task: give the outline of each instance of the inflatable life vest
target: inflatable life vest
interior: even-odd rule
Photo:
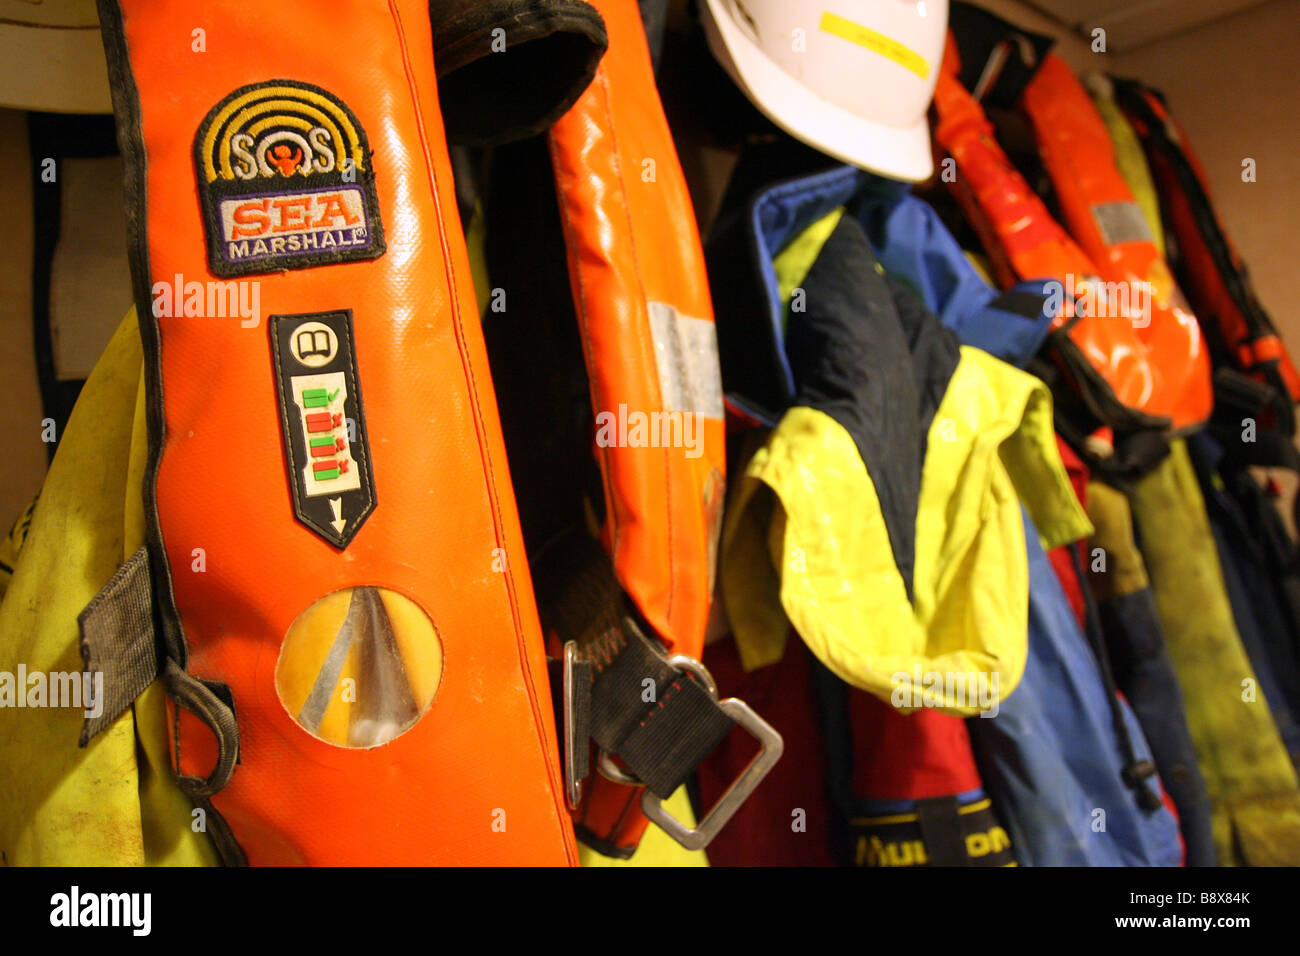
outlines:
[[[1130,293],[1130,311],[1138,312],[1137,332],[1161,371],[1168,405],[1159,408],[1172,419],[1176,431],[1199,427],[1209,419],[1213,403],[1210,376],[1210,357],[1197,321],[1158,250],[1140,208],[1117,166],[1110,137],[1086,90],[1061,58],[1049,52],[1025,87],[1020,102],[1036,136],[1040,155],[1051,178],[1066,226],[1097,267],[1103,279]],[[1149,300],[1135,308],[1134,296]]]
[[[1142,427],[1184,426],[1209,409],[1197,410],[1189,419],[1186,400],[1187,364],[1162,359],[1148,331],[1159,320],[1166,326],[1169,320],[1155,313],[1144,317],[1129,297],[1112,295],[1098,264],[1064,231],[1001,148],[979,102],[962,85],[957,76],[960,67],[955,44],[949,43],[935,93],[936,139],[961,170],[951,184],[955,196],[983,243],[1000,284],[1006,286],[1017,280],[1044,278],[1055,280],[1063,289],[1050,353],[1084,399],[1095,423],[1124,431]]]
[[[725,484],[722,392],[709,286],[691,202],[658,97],[639,13],[627,3],[597,2],[610,38],[610,49],[586,94],[551,128],[550,143],[573,292],[586,357],[596,419],[596,452],[607,482],[607,515],[601,535],[621,585],[671,651],[699,657],[710,603]],[[666,430],[658,443],[630,441],[635,411],[660,416]],[[677,417],[682,416],[682,438],[676,438]]]
[[[1260,425],[1279,433],[1280,441],[1274,443],[1272,459],[1258,464],[1292,464],[1294,456],[1289,443],[1295,432],[1294,402],[1300,401],[1300,377],[1271,320],[1256,297],[1245,266],[1215,213],[1202,168],[1183,130],[1171,116],[1158,93],[1136,81],[1112,78],[1114,95],[1141,142],[1158,191],[1164,224],[1176,240],[1177,253],[1172,263],[1179,280],[1200,319],[1216,368],[1234,368],[1271,387],[1266,419]]]
[[[980,237],[997,282],[1004,287],[1028,278],[1048,278],[1063,283],[1066,276],[1086,277],[1077,287],[1077,294],[1104,293],[1095,266],[1052,217],[1047,208],[1002,151],[980,106],[946,68],[937,81],[934,103],[937,117],[935,137],[961,171],[950,186],[966,217]],[[1075,297],[1062,296],[1049,345],[1058,364],[1071,371],[1077,387],[1087,395],[1097,420],[1113,427],[1162,426],[1168,417],[1151,411],[1159,370],[1151,362],[1131,323],[1108,321],[1076,305]]]
[[[329,15],[293,0],[261,9],[254,25],[238,4],[211,4],[204,18],[205,55],[174,41],[194,30],[187,3],[126,1],[101,7],[131,212],[132,271],[145,351],[150,458],[145,478],[146,543],[81,615],[87,667],[109,674],[105,719],[115,717],[159,671],[171,696],[172,757],[181,786],[204,812],[224,861],[257,864],[567,864],[577,859],[564,802],[542,640],[525,565],[438,112],[428,8],[405,0],[382,6],[337,5]]]
[[[1169,256],[1160,215],[1159,201],[1149,167],[1136,132],[1114,100],[1113,84],[1105,75],[1093,72],[1084,75],[1083,80],[1111,140],[1117,169],[1133,194],[1152,233],[1152,239],[1160,256],[1172,264]]]
[[[656,645],[693,663],[678,669],[672,685],[682,689],[649,708],[634,695],[632,708],[610,696],[619,672],[650,645],[617,622],[597,641],[594,633],[577,643],[577,654],[592,664],[592,736],[603,751],[617,753],[641,781],[652,771],[658,779],[644,792],[596,775],[576,814],[579,835],[603,852],[622,857],[638,844],[647,822],[635,801],[679,839],[686,835],[664,815],[658,800],[669,797],[735,723],[703,690],[707,681],[691,676],[702,651],[712,597],[725,487],[723,401],[710,293],[691,202],[657,93],[644,29],[636,5],[603,0],[594,4],[605,20],[610,48],[585,94],[550,130],[549,142],[574,304],[590,388],[595,453],[603,479],[605,515],[600,537],[618,585]],[[657,708],[655,733],[683,738],[671,766],[651,767],[647,761],[661,752],[628,738],[627,722]],[[709,813],[686,842],[702,842],[726,820]],[[779,755],[779,737],[765,724],[764,768]],[[690,707],[702,707],[709,716],[692,724],[679,723]],[[766,771],[756,766],[742,776],[751,789]],[[575,637],[557,630],[551,636],[560,641]]]

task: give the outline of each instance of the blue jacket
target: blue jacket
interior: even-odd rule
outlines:
[[[797,235],[840,206],[861,223],[885,272],[910,284],[931,311],[967,345],[978,347],[1014,365],[1024,366],[1046,338],[1053,316],[1045,311],[1043,283],[1025,283],[1003,294],[993,289],[976,271],[929,205],[909,193],[905,185],[884,180],[852,167],[839,167],[760,186],[724,210],[709,244],[710,276],[714,294],[725,388],[733,404],[772,425],[794,395],[795,385],[783,344],[784,304],[772,261]],[[1165,807],[1145,811],[1121,776],[1124,764],[1107,691],[1091,651],[1027,517],[1027,550],[1030,568],[1029,663],[1016,691],[1003,701],[997,718],[971,718],[973,736],[984,782],[1011,834],[1017,857],[1024,864],[1133,865],[1179,865],[1182,855],[1176,819]],[[1150,760],[1149,750],[1130,708],[1119,702],[1138,760]],[[1144,783],[1158,795],[1153,779]]]

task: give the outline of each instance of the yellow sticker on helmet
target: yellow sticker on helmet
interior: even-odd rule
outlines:
[[[824,11],[819,26],[821,30],[863,47],[889,59],[913,73],[923,80],[927,79],[930,69],[928,61],[918,53],[894,39],[829,11]]]

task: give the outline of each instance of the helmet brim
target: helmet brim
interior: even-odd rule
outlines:
[[[933,172],[930,130],[925,114],[913,127],[896,127],[866,120],[819,96],[780,68],[739,28],[724,8],[725,0],[703,0],[703,21],[708,42],[713,54],[747,96],[772,122],[798,139],[839,160],[891,179],[916,182],[929,178]]]

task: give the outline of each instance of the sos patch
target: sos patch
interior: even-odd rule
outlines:
[[[385,247],[368,141],[358,119],[337,97],[316,86],[288,80],[271,80],[240,88],[223,99],[207,114],[197,133],[194,152],[206,231],[209,267],[216,276],[230,277],[377,258]]]

